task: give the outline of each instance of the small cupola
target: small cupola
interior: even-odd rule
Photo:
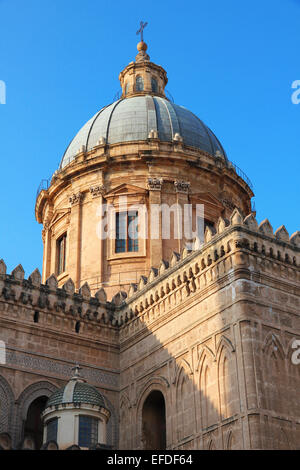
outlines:
[[[137,54],[134,62],[132,62],[120,73],[119,78],[122,90],[122,98],[126,98],[139,95],[155,95],[165,97],[165,87],[168,81],[166,71],[160,66],[150,61],[150,57],[147,53],[148,46],[143,39],[143,29],[145,26],[141,21],[141,29],[137,32],[141,34],[141,40],[137,45],[138,54]]]
[[[45,410],[42,415],[44,426],[44,446],[51,442],[56,443],[59,449],[67,449],[75,445],[82,449],[89,449],[99,445],[106,448],[106,428],[110,413],[106,406],[104,397],[96,388],[86,383],[85,379],[79,375],[80,366],[76,365],[73,369],[75,374],[64,387],[56,391],[47,401]]]

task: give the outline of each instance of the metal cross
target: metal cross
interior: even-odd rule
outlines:
[[[74,369],[74,377],[80,377],[80,372],[78,372],[82,369],[79,364],[77,364],[73,367],[72,368],[72,372]]]
[[[143,43],[143,31],[147,25],[149,23],[145,22],[144,24],[142,20],[140,23],[140,28],[137,32],[136,34],[139,35],[137,34],[141,34],[141,40]]]

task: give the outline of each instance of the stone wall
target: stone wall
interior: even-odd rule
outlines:
[[[113,305],[106,303],[106,293],[101,289],[92,299],[88,285],[83,286],[76,294],[72,280],[67,281],[62,289],[58,289],[56,277],[52,276],[47,280],[46,285],[41,285],[41,276],[37,270],[26,280],[21,266],[17,267],[10,275],[6,274],[5,263],[0,261],[0,309],[1,339],[6,343],[6,364],[0,366],[1,431],[10,433],[13,437],[13,442],[16,446],[23,436],[23,428],[29,406],[36,398],[43,396],[49,397],[57,388],[63,386],[73,374],[71,370],[75,363],[80,363],[83,368],[83,375],[89,383],[99,388],[105,398],[112,415],[108,428],[108,443],[117,446],[118,439],[118,401],[119,379],[119,357],[118,328],[112,325]]]
[[[218,233],[214,235],[207,230],[206,243],[201,250],[191,253],[183,251],[181,255],[175,254],[169,263],[162,262],[158,270],[151,270],[148,278],[142,278],[137,286],[132,286],[128,301],[119,307],[118,317],[121,349],[120,448],[142,448],[142,428],[141,419],[143,404],[151,390],[160,390],[165,398],[167,422],[167,447],[177,449],[246,449],[297,448],[299,440],[299,406],[296,395],[300,385],[300,366],[293,365],[291,358],[293,341],[300,338],[300,272],[299,231],[289,239],[284,227],[273,233],[268,220],[258,227],[254,217],[249,215],[244,221],[237,209],[233,214],[229,227],[221,218],[218,223]]]
[[[299,426],[300,410],[297,396],[300,384],[300,366],[292,363],[293,341],[300,338],[300,232],[289,237],[283,226],[274,233],[267,219],[258,226],[253,214],[244,218],[236,208],[228,222],[219,218],[215,235],[208,227],[205,233],[205,244],[194,252],[174,253],[169,261],[163,260],[126,293],[120,291],[109,303],[102,288],[92,297],[87,283],[76,292],[71,278],[59,289],[55,276],[50,276],[43,286],[37,269],[27,280],[20,265],[8,276],[4,262],[0,261],[0,305],[1,337],[7,346],[7,362],[0,367],[0,431],[12,433],[15,445],[21,438],[28,408],[35,398],[49,395],[68,380],[75,361],[81,364],[85,378],[103,393],[111,412],[108,443],[121,448],[143,448],[145,440],[142,418],[144,404],[151,391],[161,391],[165,400],[167,449],[260,449],[297,448],[300,436]]]

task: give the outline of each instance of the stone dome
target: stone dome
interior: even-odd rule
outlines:
[[[56,391],[51,395],[46,404],[46,408],[52,406],[61,405],[65,403],[84,404],[95,405],[101,407],[106,408],[105,402],[103,397],[101,393],[94,387],[82,381],[78,380],[71,379],[66,386]]]
[[[197,148],[214,156],[217,150],[226,158],[226,153],[215,135],[197,116],[183,106],[176,105],[165,98],[148,94],[121,99],[103,108],[97,113],[84,125],[71,142],[64,155],[60,165],[60,170],[70,163],[82,149],[89,151],[101,142],[109,144],[147,140],[150,132],[154,130],[161,141],[166,142],[182,139],[184,145]]]

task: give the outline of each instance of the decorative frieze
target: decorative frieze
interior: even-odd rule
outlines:
[[[7,365],[21,367],[27,370],[33,371],[37,371],[45,373],[51,373],[56,375],[59,377],[70,377],[73,364],[62,363],[62,361],[53,359],[48,359],[32,353],[25,353],[20,351],[7,349]],[[103,371],[85,366],[83,373],[84,378],[89,382],[99,385],[101,384],[106,385],[118,386],[118,375],[116,374]]]
[[[163,179],[161,178],[148,178],[148,189],[150,190],[161,191],[163,182]]]

